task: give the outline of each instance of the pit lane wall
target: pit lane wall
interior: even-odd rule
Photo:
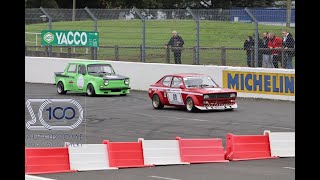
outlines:
[[[219,66],[207,65],[179,65],[171,64],[149,63],[130,62],[110,61],[104,61],[111,64],[117,73],[123,75],[130,77],[130,85],[133,90],[148,90],[149,85],[154,83],[165,75],[179,73],[201,73],[210,75],[220,86],[237,90],[239,98],[240,97],[271,99],[295,101],[295,70],[283,69],[252,68],[242,67]],[[86,61],[82,59],[57,58],[51,57],[31,57],[25,56],[25,82],[37,83],[54,84],[54,72],[63,72],[68,62],[77,61]]]

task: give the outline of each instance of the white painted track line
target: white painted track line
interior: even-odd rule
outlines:
[[[175,179],[166,177],[156,176],[150,176],[148,177],[160,179],[171,180],[182,180],[180,179]]]

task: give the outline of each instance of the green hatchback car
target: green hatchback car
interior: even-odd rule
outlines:
[[[130,81],[128,77],[116,74],[114,70],[111,65],[105,62],[99,61],[81,61],[77,62],[72,62],[68,63],[64,71],[65,72],[55,72],[55,86],[56,84],[58,94],[65,94],[69,91],[86,93],[88,96],[103,95],[119,95],[124,96],[131,92],[130,91],[129,83]]]

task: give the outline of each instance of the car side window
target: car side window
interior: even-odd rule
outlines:
[[[180,87],[180,85],[183,85],[182,80],[181,78],[175,77],[174,77],[172,81],[171,87]]]
[[[79,65],[78,72],[78,74],[86,74],[86,70],[84,65]]]
[[[171,82],[172,76],[168,76],[164,78],[162,82],[164,86],[168,86],[169,87]]]
[[[75,64],[70,64],[69,69],[68,67],[68,72],[71,73],[76,73],[76,69],[77,65]]]

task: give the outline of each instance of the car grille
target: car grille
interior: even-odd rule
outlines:
[[[124,80],[108,80],[110,85],[111,84],[114,86],[124,86],[125,84],[124,85]]]
[[[230,98],[230,94],[232,93],[221,93],[219,94],[207,94],[209,95],[209,99],[213,99],[226,98]]]
[[[111,92],[120,92],[122,90],[120,89],[111,89]]]

